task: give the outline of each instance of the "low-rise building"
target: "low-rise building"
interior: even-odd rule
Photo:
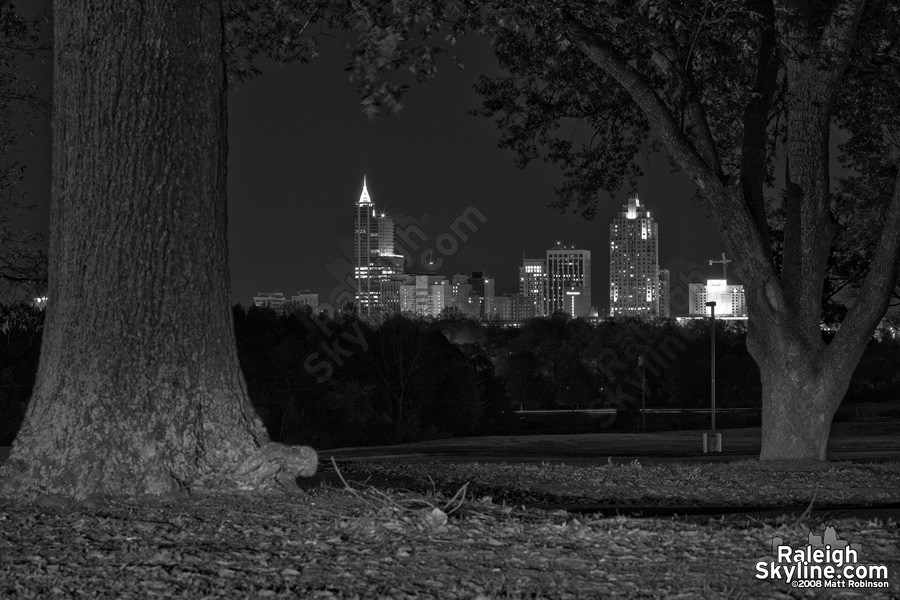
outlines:
[[[283,292],[258,292],[256,296],[253,299],[254,306],[264,308],[270,308],[279,314],[283,313],[285,301],[285,297]]]
[[[410,281],[400,285],[400,313],[410,314],[423,317],[438,317],[443,309],[450,305],[451,289],[450,283],[443,276],[429,275],[409,275]]]
[[[303,290],[295,293],[290,300],[285,302],[284,307],[284,312],[289,312],[302,311],[314,314],[318,312],[318,293],[312,293],[308,290]]]
[[[709,279],[706,284],[689,284],[689,316],[710,316],[711,308],[705,305],[709,302],[716,302],[715,313],[717,318],[726,318],[747,319],[747,310],[743,285],[729,285],[725,279]]]

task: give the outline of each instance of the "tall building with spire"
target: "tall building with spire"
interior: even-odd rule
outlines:
[[[637,194],[633,194],[610,226],[610,315],[616,317],[629,316],[643,318],[654,318],[662,315],[660,308],[661,285],[658,252],[658,228],[648,209],[641,205]]]
[[[403,272],[404,257],[394,252],[394,221],[384,213],[378,213],[369,194],[364,176],[362,192],[355,206],[354,235],[354,276],[356,287],[355,294],[359,316],[371,317],[384,309],[381,294],[382,282],[387,282],[395,275]]]

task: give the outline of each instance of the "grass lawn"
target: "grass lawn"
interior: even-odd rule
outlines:
[[[452,454],[461,456],[472,455],[487,457],[494,455],[514,456],[520,458],[532,457],[597,458],[625,456],[632,457],[702,457],[702,430],[639,433],[606,432],[587,434],[569,434],[492,436],[443,439],[409,444],[363,448],[342,448],[321,451],[322,456],[362,458],[368,455]],[[874,422],[833,422],[828,446],[829,458],[834,459],[838,454],[848,452],[893,450],[900,452],[900,419],[888,419]],[[758,456],[760,449],[760,427],[718,430],[723,434],[723,454]]]

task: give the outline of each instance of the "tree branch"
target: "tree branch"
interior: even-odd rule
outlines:
[[[822,345],[819,331],[824,274],[835,229],[830,212],[829,166],[828,151],[832,112],[842,78],[848,64],[855,34],[865,2],[861,0],[844,0],[837,2],[828,15],[827,24],[817,22],[816,17],[822,16],[822,10],[809,12],[795,2],[776,1],[776,21],[789,89],[787,101],[788,120],[787,124],[786,199],[787,218],[785,227],[782,286],[796,314],[796,319],[810,344]]]
[[[741,146],[741,158],[740,179],[745,199],[762,236],[768,239],[768,227],[764,195],[767,158],[767,129],[777,87],[778,58],[773,6],[770,0],[762,0],[756,3],[764,20],[760,28],[760,47],[757,61],[754,85],[751,98],[745,107],[743,119],[743,136]]]
[[[681,130],[663,101],[649,83],[645,77],[628,64],[627,60],[616,48],[595,34],[587,27],[568,13],[564,13],[564,21],[566,25],[566,33],[573,43],[583,51],[588,58],[615,79],[627,92],[639,107],[683,168],[701,189],[706,190],[723,187],[720,174],[716,173],[714,165],[708,164],[699,151]]]

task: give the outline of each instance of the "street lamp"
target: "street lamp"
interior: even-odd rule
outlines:
[[[639,354],[638,359],[638,364],[641,368],[642,379],[641,410],[641,429],[642,433],[646,433],[645,418],[645,373],[644,356]]]
[[[715,418],[715,362],[716,358],[715,351],[715,309],[716,301],[706,302],[706,306],[710,307],[711,315],[711,429],[714,434],[716,429]]]
[[[714,445],[715,451],[721,452],[721,434],[716,433],[715,411],[716,407],[715,394],[715,364],[716,360],[715,347],[715,311],[716,301],[706,302],[706,306],[710,307],[711,321],[711,422],[712,434],[715,440]],[[704,434],[704,451],[707,451],[707,439]]]

